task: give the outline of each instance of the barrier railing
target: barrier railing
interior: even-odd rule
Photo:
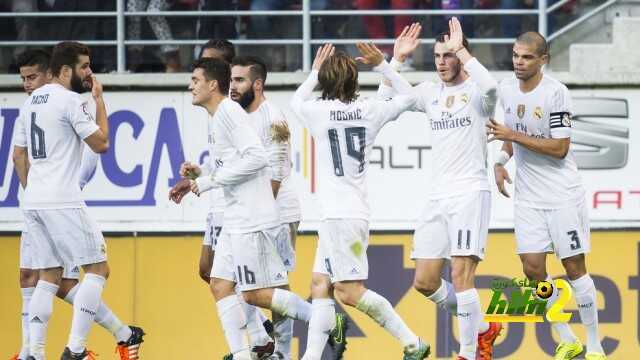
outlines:
[[[302,63],[304,72],[310,70],[312,58],[311,46],[330,42],[336,44],[353,44],[363,41],[371,41],[381,44],[392,44],[395,39],[336,39],[312,38],[311,18],[315,16],[383,16],[406,15],[420,16],[439,15],[461,15],[484,16],[509,15],[536,15],[538,19],[538,32],[552,40],[572,29],[591,17],[617,2],[619,0],[610,0],[597,7],[553,33],[548,35],[547,16],[571,0],[561,0],[548,7],[548,0],[539,0],[537,9],[502,9],[488,10],[468,9],[446,10],[405,9],[401,10],[310,10],[310,0],[303,0],[301,10],[266,11],[148,11],[129,12],[125,11],[125,0],[117,0],[116,11],[86,12],[26,12],[0,13],[0,17],[25,18],[74,17],[116,17],[116,40],[81,40],[85,44],[93,46],[117,46],[117,72],[122,73],[126,72],[126,45],[200,45],[204,43],[203,39],[169,40],[126,40],[125,18],[130,17],[147,17],[151,16],[174,17],[284,16],[302,18],[302,39],[232,39],[233,43],[239,45],[302,45]],[[0,41],[0,47],[31,46],[47,46],[56,45],[57,41]],[[510,38],[469,38],[470,43],[491,44],[510,44],[516,39]],[[433,39],[422,39],[422,43],[434,43]]]

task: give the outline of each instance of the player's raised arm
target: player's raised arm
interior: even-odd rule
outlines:
[[[407,58],[413,53],[420,44],[419,36],[422,28],[420,23],[414,23],[409,26],[406,26],[401,33],[396,39],[394,43],[393,57],[390,63],[391,67],[395,70],[398,71]],[[389,80],[383,77],[378,89],[377,96],[380,99],[385,99],[393,97],[397,93]]]
[[[413,88],[409,82],[398,74],[384,59],[382,52],[372,43],[358,43],[357,47],[361,55],[362,56],[355,58],[362,63],[374,66],[373,70],[382,73],[384,77],[390,81],[394,89],[401,94],[409,94],[413,92]]]
[[[305,118],[303,114],[302,107],[303,103],[311,97],[314,89],[318,83],[318,73],[324,61],[334,53],[335,49],[332,44],[326,44],[319,48],[318,50],[312,66],[312,70],[307,78],[298,88],[294,94],[290,104],[295,114],[304,122]]]
[[[457,18],[454,17],[449,20],[449,28],[450,36],[445,35],[445,45],[449,51],[453,52],[460,60],[463,64],[465,70],[474,82],[479,86],[482,93],[482,110],[485,115],[493,116],[497,99],[497,81],[493,78],[489,72],[468,50],[464,45],[463,41],[464,37],[461,24]]]
[[[103,88],[101,83],[97,79],[95,75],[91,75],[92,83],[92,96],[96,104],[96,122],[98,129],[89,136],[84,138],[84,140],[93,151],[97,153],[103,153],[107,151],[109,147],[109,137],[108,120],[106,106],[103,97]],[[82,109],[86,114],[88,110],[85,105]]]

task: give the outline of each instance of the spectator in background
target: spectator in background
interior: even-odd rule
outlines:
[[[20,17],[15,19],[15,23],[17,35],[16,41],[26,41],[33,40],[37,38],[35,35],[37,27],[33,18],[28,18]],[[11,11],[14,12],[37,12],[37,0],[13,0]],[[26,48],[22,46],[14,48],[13,53],[14,57],[24,52]]]
[[[401,33],[405,26],[411,25],[412,20],[412,16],[393,16],[393,33],[389,32],[385,22],[385,17],[376,15],[377,16],[364,16],[363,20],[367,33],[369,39],[377,39],[394,38]],[[415,5],[415,0],[390,0],[386,1],[374,0],[356,0],[356,5],[359,10],[390,9],[396,10],[399,9],[413,9]],[[384,53],[388,59],[392,53],[392,45],[385,45],[379,47]]]
[[[432,0],[432,8],[435,10],[451,10],[470,9],[474,9],[475,2],[479,2],[480,1],[468,0]],[[474,17],[470,15],[466,16],[456,15],[456,16],[462,25],[464,34],[469,38],[474,38],[474,23],[473,21]],[[449,15],[443,17],[437,16],[433,18],[432,25],[432,30],[434,34],[438,34],[448,29],[448,21],[455,15]]]
[[[206,16],[198,19],[198,39],[233,39],[237,38],[236,21],[236,17],[217,17]],[[237,3],[233,0],[199,0],[199,10],[204,11],[214,11],[237,10]]]
[[[170,6],[169,0],[127,0],[127,12],[150,11],[166,11]],[[177,45],[163,45],[160,47],[164,58],[167,72],[180,72],[182,68]],[[146,18],[149,23],[154,34],[160,40],[172,40],[173,38],[170,27],[166,19],[161,16],[147,16]],[[128,18],[128,29],[129,39],[140,39],[142,28],[142,17],[137,16]],[[139,64],[142,56],[142,46],[130,46],[130,64],[134,67]]]

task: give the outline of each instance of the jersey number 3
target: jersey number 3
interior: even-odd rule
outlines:
[[[364,172],[365,160],[366,128],[362,127],[352,127],[344,129],[347,146],[347,155],[355,159],[359,162],[358,173]],[[344,171],[340,147],[340,142],[337,129],[333,128],[327,130],[328,132],[335,176],[344,176]]]
[[[41,159],[46,158],[45,138],[43,129],[37,126],[36,121],[36,113],[32,111],[31,116],[31,134],[30,132],[31,140],[31,145],[32,155],[33,159]]]

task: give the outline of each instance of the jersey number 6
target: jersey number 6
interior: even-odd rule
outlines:
[[[31,134],[30,132],[31,140],[31,145],[32,155],[33,159],[39,159],[46,158],[46,152],[45,143],[44,130],[36,125],[36,113],[32,111],[31,116]]]
[[[365,158],[366,128],[362,127],[351,127],[344,129],[347,146],[347,155],[355,159],[359,162],[358,173],[364,172]],[[344,176],[344,172],[339,138],[337,129],[331,127],[328,131],[335,176]]]

